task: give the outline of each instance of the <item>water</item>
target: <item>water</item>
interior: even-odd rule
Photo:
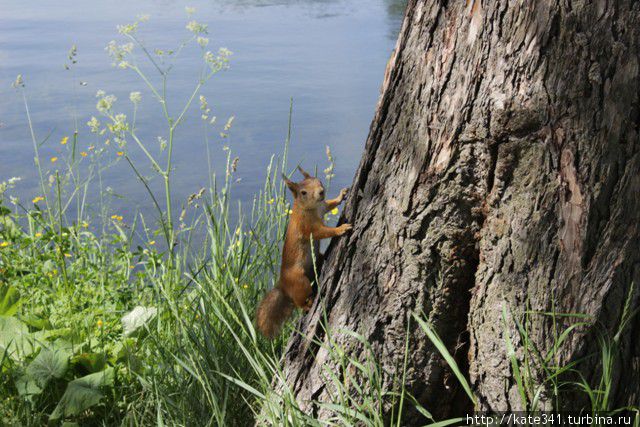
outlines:
[[[300,162],[309,170],[326,168],[325,146],[331,146],[336,162],[333,192],[350,184],[360,158],[387,62],[400,26],[404,0],[254,0],[236,1],[215,0],[189,2],[197,9],[193,18],[209,25],[210,50],[225,47],[234,52],[229,70],[215,76],[203,90],[221,127],[232,114],[236,119],[226,143],[239,158],[235,196],[247,202],[260,187],[271,155],[281,152],[286,134],[290,97],[294,104],[290,166]],[[15,192],[25,203],[40,194],[28,125],[20,94],[10,86],[17,74],[23,74],[37,140],[49,137],[40,150],[47,173],[63,166],[64,148],[58,143],[63,136],[70,136],[78,123],[80,149],[103,144],[106,137],[94,140],[85,123],[95,114],[96,92],[99,88],[118,97],[116,110],[131,114],[130,91],[142,91],[143,101],[137,119],[138,133],[155,154],[159,151],[156,136],[166,136],[166,128],[159,126],[162,110],[132,71],[113,68],[104,47],[111,40],[121,40],[115,25],[132,22],[138,14],[149,14],[151,19],[141,27],[140,36],[151,48],[168,48],[187,37],[185,3],[168,0],[148,0],[129,2],[71,0],[34,2],[1,0],[0,9],[0,181],[16,175],[23,178]],[[188,113],[189,118],[176,132],[174,196],[178,204],[208,182],[203,133],[197,101]],[[124,198],[113,201],[113,209],[126,216],[136,209],[151,211],[151,201],[123,158],[104,175],[104,183]],[[185,50],[169,78],[169,105],[174,113],[190,94],[196,81],[201,54],[196,45]],[[210,131],[214,170],[224,174],[225,153],[220,138]],[[142,153],[130,143],[127,150],[147,176],[153,175]],[[66,71],[67,53],[73,44],[77,45],[77,63]],[[111,160],[119,160],[113,148],[105,156]],[[93,187],[88,199],[95,202],[97,187]],[[153,178],[152,187],[160,189],[160,179]],[[53,155],[61,159],[54,165],[48,161]],[[144,67],[152,75],[152,68]]]

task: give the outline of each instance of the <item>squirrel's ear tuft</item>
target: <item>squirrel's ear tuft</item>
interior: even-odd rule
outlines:
[[[313,177],[300,166],[297,167],[297,168],[304,177],[306,179],[312,178]]]
[[[290,189],[294,196],[296,196],[297,195],[298,185],[294,182],[288,179],[288,178],[283,172],[282,177],[283,179],[288,188]]]

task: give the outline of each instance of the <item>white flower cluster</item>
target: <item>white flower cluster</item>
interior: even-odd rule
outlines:
[[[208,26],[205,24],[198,23],[197,21],[193,20],[189,22],[188,22],[186,26],[186,29],[195,34],[195,35],[206,34]]]
[[[101,130],[100,129],[100,123],[98,119],[94,116],[92,116],[90,120],[87,123],[87,125],[90,129],[92,133],[98,133],[103,134],[105,129]]]
[[[132,52],[134,47],[133,43],[126,43],[119,46],[114,40],[110,41],[105,49],[113,60],[112,65],[117,66],[120,68],[126,68],[130,66],[130,64],[127,60],[127,58]]]
[[[217,54],[215,54],[210,51],[205,52],[204,57],[205,62],[208,64],[213,71],[217,71],[228,68],[229,58],[232,54],[232,52],[226,48],[220,48]]]
[[[108,95],[102,90],[98,90],[95,97],[99,98],[96,107],[99,112],[106,114],[111,110],[113,105],[117,99],[114,95]]]
[[[2,196],[7,190],[12,189],[15,187],[16,183],[20,181],[22,179],[19,177],[12,177],[6,181],[0,182],[0,196]]]
[[[141,94],[139,91],[135,91],[130,93],[129,98],[132,103],[137,104],[141,102],[142,96],[141,98]]]

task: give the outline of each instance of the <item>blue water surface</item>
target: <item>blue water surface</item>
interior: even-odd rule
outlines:
[[[187,3],[167,0],[111,1],[50,0],[35,1],[1,0],[0,9],[0,181],[15,176],[23,178],[14,192],[25,202],[40,194],[30,133],[21,94],[10,86],[18,74],[22,74],[37,141],[44,142],[40,148],[46,176],[64,167],[68,146],[59,145],[62,137],[72,135],[76,125],[79,130],[78,151],[101,145],[106,138],[90,135],[86,123],[96,112],[96,91],[103,90],[119,98],[114,108],[131,116],[130,91],[141,91],[143,100],[136,118],[138,133],[153,154],[159,154],[157,136],[167,137],[161,110],[143,83],[132,71],[113,68],[105,47],[110,40],[123,41],[115,26],[134,21],[137,15],[149,15],[149,21],[141,25],[138,35],[150,48],[168,49],[190,35],[184,26],[191,18],[208,25],[211,51],[224,46],[233,52],[230,69],[213,77],[202,91],[219,123],[217,129],[204,130],[197,101],[188,112],[186,121],[177,129],[174,156],[175,175],[173,196],[179,204],[208,182],[204,132],[208,132],[214,170],[224,174],[226,144],[239,159],[234,196],[247,203],[261,186],[271,155],[281,153],[287,130],[290,97],[293,101],[293,122],[290,166],[301,163],[309,170],[326,168],[325,146],[330,146],[336,163],[333,191],[350,184],[360,159],[382,81],[385,65],[393,48],[403,12],[403,0],[294,0],[194,1]],[[103,175],[103,186],[122,197],[113,201],[113,210],[127,216],[152,210],[151,200],[123,158]],[[186,101],[196,82],[202,61],[200,48],[195,43],[183,50],[168,80],[168,102],[173,114]],[[142,152],[130,143],[126,149],[145,175],[154,176]],[[230,116],[236,117],[227,139],[220,138],[218,132]],[[72,45],[77,45],[77,63],[69,65],[68,52]],[[110,161],[118,160],[115,147],[103,154]],[[89,205],[98,199],[95,185],[87,196]],[[161,180],[153,177],[151,184],[155,191],[161,189]],[[145,65],[144,70],[159,84],[152,67]],[[197,9],[192,18],[187,17],[185,5]],[[141,65],[145,61],[138,48],[136,56]],[[52,165],[52,156],[60,159]]]

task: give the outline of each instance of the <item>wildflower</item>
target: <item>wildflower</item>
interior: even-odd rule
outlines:
[[[131,65],[124,59],[133,51],[134,46],[133,43],[127,43],[122,45],[118,45],[114,40],[110,41],[105,49],[113,60],[112,65],[117,66],[121,68],[126,68]]]
[[[61,145],[66,145],[68,142],[68,138],[69,140],[68,136],[66,136],[62,138],[60,142]]]
[[[89,126],[91,130],[92,133],[98,133],[100,125],[100,123],[96,117],[92,116],[90,120],[87,122],[87,126]]]
[[[122,221],[123,219],[123,217],[119,215],[115,214],[111,216],[111,219],[118,221]]]
[[[89,224],[85,221],[82,221],[81,226],[84,228],[88,228]]]
[[[149,240],[149,245],[155,245],[156,244],[155,240],[151,240],[150,242]]]
[[[274,202],[274,198],[272,198],[268,200],[267,203],[269,204],[273,204]]]
[[[126,120],[127,120],[127,116],[121,113],[112,118],[113,122],[107,125],[107,126],[111,132],[117,134],[121,134],[129,129],[129,125]]]
[[[141,101],[141,93],[137,91],[135,91],[130,93],[129,98],[132,103],[137,104]]]
[[[205,47],[207,46],[209,42],[209,38],[198,36],[196,40],[199,45],[204,48]]]
[[[84,151],[83,151],[79,153],[81,154],[80,155],[83,157],[87,157],[88,153]]]
[[[100,318],[97,322],[97,326],[98,328],[102,328],[103,324],[103,322]]]
[[[64,257],[69,258],[72,256],[72,255],[68,253],[64,253]]]
[[[117,99],[114,95],[105,95],[101,96],[97,104],[96,105],[96,109],[102,113],[104,114],[110,110]],[[103,91],[99,91],[100,94],[100,92],[104,93]]]
[[[248,289],[249,286],[246,284],[244,284],[243,287],[244,289]]]
[[[241,229],[239,228],[237,228],[235,232],[236,235],[240,235],[241,233]]]
[[[5,241],[1,242],[0,243],[0,247],[4,248],[5,247],[9,246],[10,244],[9,242]]]
[[[54,157],[56,156],[52,157],[51,157],[50,161],[52,162],[50,163],[55,163],[58,159],[58,157]]]
[[[185,6],[185,11],[189,17],[190,16],[192,15],[196,12],[196,8],[187,6],[186,8]]]
[[[123,151],[119,151],[115,154],[117,154],[117,156],[123,156],[124,154],[124,152]]]
[[[33,235],[37,238],[38,238],[42,237],[42,233],[41,232],[37,232]]]
[[[43,198],[45,197],[39,196],[38,196],[36,197],[32,200],[33,205],[34,204],[35,204],[45,199]]]
[[[136,32],[138,24],[137,20],[135,23],[122,25],[117,25],[117,29],[120,34],[125,35],[131,34]]]
[[[337,215],[339,211],[338,212],[338,208],[333,208],[330,213],[333,215]]]
[[[193,20],[186,24],[186,29],[195,34],[206,34],[207,32],[207,25],[196,22],[198,21]]]

